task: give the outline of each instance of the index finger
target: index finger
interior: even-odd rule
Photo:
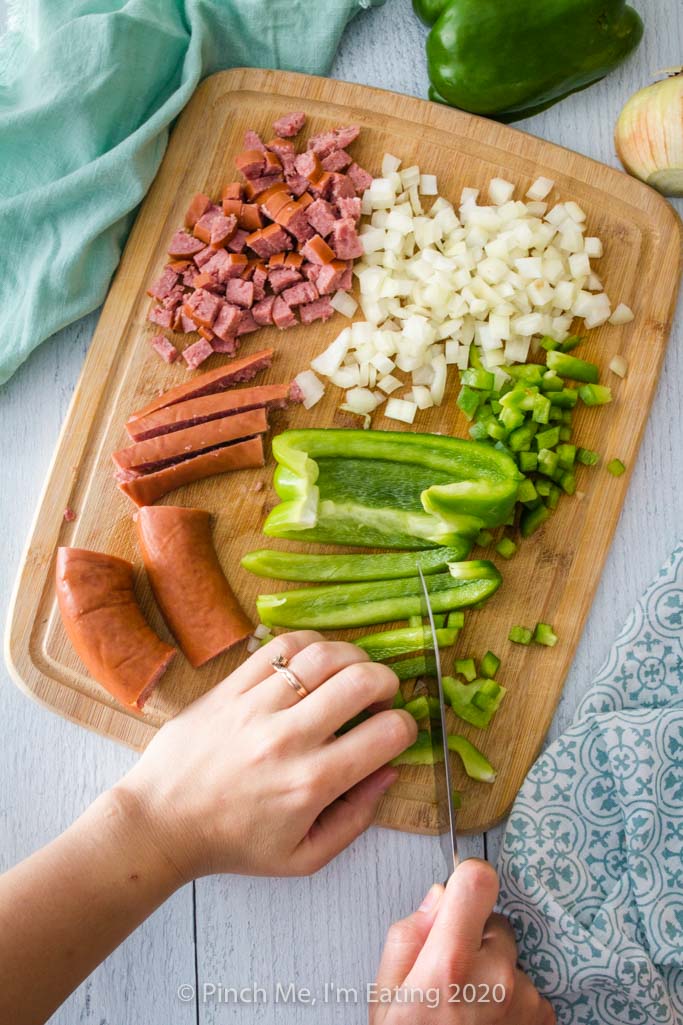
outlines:
[[[460,864],[449,880],[440,904],[435,922],[411,974],[420,979],[442,977],[445,971],[449,976],[454,972],[463,971],[467,972],[484,941],[484,933],[498,896],[499,884],[495,870],[486,862],[478,859],[468,859]]]

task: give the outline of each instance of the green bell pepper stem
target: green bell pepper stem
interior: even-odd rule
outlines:
[[[418,576],[396,580],[389,589],[385,581],[327,585],[258,596],[257,609],[261,621],[267,625],[291,628],[340,629],[384,623],[406,619],[410,616],[420,614],[422,605],[422,588]],[[500,572],[491,564],[487,564],[478,577],[456,581],[449,573],[438,573],[425,578],[433,612],[439,613],[480,603],[492,595],[501,583]]]
[[[444,694],[454,713],[462,720],[481,729],[486,728],[490,723],[506,694],[506,689],[492,679],[478,678],[466,684],[453,677],[447,676],[443,678]]]
[[[279,465],[273,481],[282,503],[271,512],[263,528],[266,535],[328,541],[357,545],[413,548],[447,543],[459,548],[468,537],[470,547],[480,528],[497,525],[510,515],[514,507],[519,474],[511,457],[486,445],[440,435],[358,430],[312,429],[284,432],[273,440],[273,453]]]
[[[530,116],[604,77],[638,46],[644,29],[639,15],[622,0],[507,0],[503,5],[497,0],[412,0],[417,15],[432,27],[426,44],[431,97],[464,110],[508,121]]]
[[[597,384],[599,377],[599,371],[597,365],[572,356],[560,351],[551,351],[547,353],[546,363],[549,369],[566,378],[587,383]]]
[[[447,740],[449,750],[457,753],[461,760],[466,773],[469,777],[479,782],[494,783],[496,776],[496,771],[483,754],[471,742],[461,735],[449,735]]]
[[[354,643],[368,654],[372,661],[381,661],[407,654],[423,651],[427,648],[431,648],[431,632],[422,625],[418,627],[407,627],[389,631],[374,633],[358,639]],[[451,646],[455,641],[458,631],[454,629],[442,629],[436,631],[438,645],[440,649]]]
[[[319,554],[301,553],[264,549],[248,553],[241,559],[241,565],[253,574],[272,579],[307,582],[382,580],[394,579],[414,575],[418,564],[426,576],[446,569],[448,563],[460,559],[461,549],[444,547],[417,552],[405,552],[374,554]]]

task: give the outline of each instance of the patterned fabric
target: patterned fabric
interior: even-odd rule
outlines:
[[[542,755],[528,776],[513,808],[500,857],[501,909],[512,921],[520,944],[520,962],[554,1006],[561,1025],[675,1025],[683,1022],[683,547],[681,543],[632,613],[595,684],[583,699],[572,727]]]

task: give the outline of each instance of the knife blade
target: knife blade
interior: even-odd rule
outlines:
[[[450,752],[448,748],[445,699],[444,695],[438,642],[429,593],[421,566],[418,563],[417,568],[423,592],[423,610],[429,625],[429,635],[434,654],[435,668],[435,676],[430,686],[430,690],[439,703],[439,717],[430,718],[430,727],[432,746],[434,757],[434,774],[437,802],[437,819],[440,842],[449,877],[459,864],[455,809],[453,802],[453,790],[450,769]]]

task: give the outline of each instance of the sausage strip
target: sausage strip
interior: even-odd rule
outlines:
[[[166,494],[190,483],[225,472],[262,466],[264,462],[262,437],[258,436],[206,452],[152,473],[119,483],[119,487],[138,506],[151,505]]]
[[[140,441],[238,413],[260,408],[280,408],[285,406],[290,395],[290,385],[278,384],[233,390],[227,393],[213,394],[191,399],[153,412],[133,423],[129,422],[126,426],[129,435],[135,441]]]
[[[245,357],[233,360],[229,363],[214,370],[206,372],[157,396],[144,407],[130,415],[128,423],[138,420],[151,412],[185,400],[226,390],[238,383],[249,381],[259,372],[271,365],[274,349],[267,349]]]
[[[141,709],[175,654],[175,649],[162,641],[148,625],[136,600],[133,589],[133,567],[129,562],[107,554],[74,548],[60,547],[57,552],[56,586],[59,609],[66,632],[76,652],[95,680],[122,704]]]
[[[169,506],[148,507],[141,508],[136,517],[139,546],[154,594],[168,627],[191,664],[197,668],[247,637],[254,628],[240,607],[220,565],[211,537],[210,514],[204,510]]]
[[[200,424],[133,444],[114,453],[112,459],[120,471],[154,472],[168,465],[228,442],[249,437],[266,432],[268,428],[266,411],[263,407],[253,410]]]

